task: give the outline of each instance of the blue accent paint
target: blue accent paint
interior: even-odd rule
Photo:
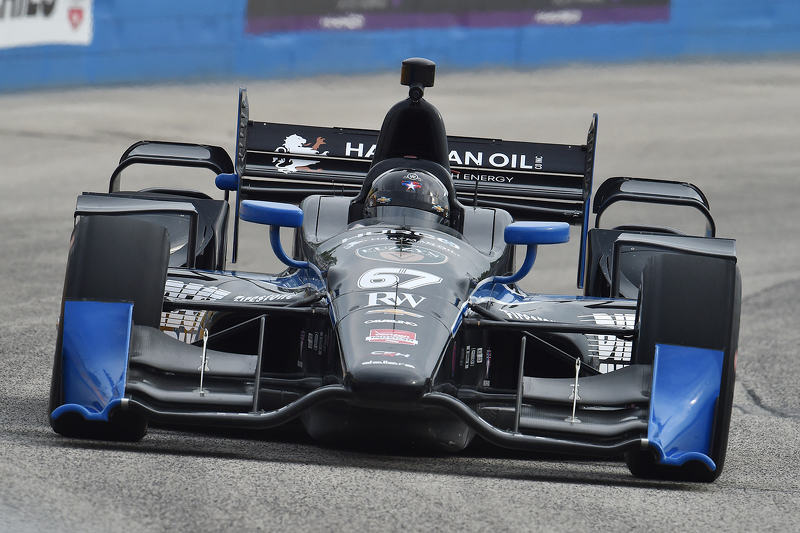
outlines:
[[[65,404],[54,410],[51,416],[56,418],[65,412],[77,412],[88,420],[107,421],[109,412],[119,404],[124,395],[131,335],[133,303],[82,301],[66,301],[64,305],[62,357],[62,375]]]
[[[298,207],[291,204],[252,200],[244,200],[241,205],[240,216],[245,221],[267,225],[296,228],[302,226],[303,216],[303,211]]]
[[[278,276],[248,272],[228,271],[220,271],[220,273],[228,275],[233,275],[241,279],[257,280],[273,284],[279,287],[289,289],[294,289],[309,286],[311,286],[318,291],[322,292],[326,292],[326,285],[318,276],[310,274],[308,270],[298,270],[288,275]]]
[[[109,413],[121,403],[121,398],[116,398],[108,401],[103,410],[99,412],[96,412],[81,405],[72,403],[62,405],[53,411],[51,415],[53,419],[57,419],[63,414],[69,412],[74,412],[80,414],[85,420],[100,422],[107,422],[108,420]]]
[[[578,275],[577,284],[577,288],[582,289],[584,288],[584,281],[586,269],[586,260],[587,248],[590,211],[591,195],[589,195],[584,204],[584,220],[581,229],[581,237],[579,255]]]
[[[308,268],[311,264],[306,261],[295,261],[288,256],[283,249],[280,239],[280,226],[276,225],[272,225],[270,228],[270,243],[273,251],[279,260],[288,266],[300,269]]]
[[[247,93],[245,88],[240,87],[237,109],[237,118],[236,133],[234,149],[234,167],[238,177],[236,191],[235,216],[234,221],[232,251],[231,262],[236,263],[238,256],[238,241],[240,216],[241,196],[241,190],[242,182],[241,177],[244,173],[246,154],[245,146],[246,142],[247,123],[249,119],[249,105],[247,99]]]
[[[649,61],[691,57],[771,54],[800,52],[800,4],[795,0],[671,0],[669,20],[653,22],[609,23],[481,28],[460,26],[362,31],[305,31],[253,34],[245,33],[247,0],[187,0],[122,2],[107,0],[94,0],[94,37],[90,46],[52,45],[0,49],[0,91],[22,90],[34,87],[162,82],[168,80],[295,77],[332,73],[340,75],[388,70],[396,72],[403,58],[422,56],[434,60],[441,69],[493,67],[529,68],[573,63]]]
[[[570,237],[570,227],[568,223],[562,222],[551,222],[530,221],[526,222],[515,222],[507,226],[504,231],[504,239],[507,244],[522,245],[559,244],[568,242]]]
[[[238,191],[239,183],[239,176],[236,174],[224,174],[218,174],[215,180],[215,184],[218,189],[225,191]]]
[[[491,298],[504,304],[518,304],[526,302],[543,301],[576,301],[599,302],[608,302],[609,298],[589,297],[574,295],[542,294],[539,293],[529,294],[523,292],[518,289],[511,290],[508,286],[491,282],[495,279],[493,278],[487,278],[478,284],[470,296],[470,301],[473,301],[486,298]]]
[[[588,243],[588,236],[591,200],[591,193],[593,185],[593,179],[596,156],[597,151],[596,146],[597,132],[599,120],[597,113],[593,114],[593,126],[594,150],[591,156],[591,166],[586,170],[588,174],[588,184],[586,188],[589,192],[584,202],[583,213],[584,211],[584,219],[581,228],[581,234],[577,283],[577,288],[584,289],[584,284],[586,268],[586,258]]]
[[[528,245],[524,262],[517,272],[509,276],[496,276],[492,279],[492,283],[501,284],[511,284],[521,280],[529,273],[535,261],[537,253],[537,245]]]
[[[657,344],[655,353],[648,433],[649,444],[658,452],[660,464],[678,466],[693,460],[703,462],[712,472],[717,466],[709,456],[714,427],[714,415],[720,391],[724,351],[662,344]]]

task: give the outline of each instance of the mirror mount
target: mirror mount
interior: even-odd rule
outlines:
[[[504,239],[507,244],[514,245],[527,245],[526,257],[523,264],[517,272],[509,276],[496,276],[492,279],[492,283],[509,284],[516,283],[525,277],[530,271],[535,261],[538,244],[557,244],[569,242],[569,224],[565,222],[545,222],[531,221],[529,222],[515,222],[505,228]]]
[[[274,202],[251,200],[244,200],[241,205],[240,214],[241,220],[270,226],[270,243],[273,251],[279,260],[290,267],[300,269],[312,269],[321,277],[320,271],[312,264],[307,261],[298,261],[291,258],[285,253],[280,240],[280,227],[286,227],[297,228],[303,225],[303,212],[299,207],[289,204]]]

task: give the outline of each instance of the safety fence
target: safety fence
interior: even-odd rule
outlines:
[[[526,68],[578,62],[599,63],[673,59],[712,56],[746,56],[800,52],[800,3],[796,0],[249,0],[137,0],[0,0],[0,93],[31,88],[245,78],[295,77],[327,73],[362,73],[396,68],[402,58],[425,56],[450,69],[495,66]]]

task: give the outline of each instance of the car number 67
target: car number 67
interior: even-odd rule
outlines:
[[[372,269],[362,274],[358,281],[358,287],[364,289],[373,289],[391,287],[395,286],[400,289],[414,289],[428,285],[441,283],[442,278],[432,274],[418,270],[394,267],[383,267]],[[410,279],[404,279],[401,283],[401,277]]]

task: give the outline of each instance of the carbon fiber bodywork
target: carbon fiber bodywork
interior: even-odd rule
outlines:
[[[414,69],[403,72],[412,96],[391,109],[380,132],[250,122],[246,93],[240,94],[236,157],[233,162],[221,148],[168,143],[138,143],[127,152],[113,176],[109,194],[83,194],[76,208],[78,244],[92,252],[69,257],[65,309],[56,350],[50,408],[52,426],[63,434],[74,434],[63,421],[76,413],[93,424],[113,426],[117,412],[161,423],[266,428],[299,418],[312,436],[324,441],[399,441],[457,451],[477,436],[509,448],[603,456],[632,455],[632,470],[646,476],[650,457],[658,467],[680,469],[687,464],[703,464],[702,480],[714,480],[724,459],[738,335],[739,290],[734,241],[645,226],[587,229],[597,121],[593,119],[586,145],[568,146],[447,137],[438,111],[421,98],[433,64],[411,59]],[[290,268],[274,275],[226,270],[225,259],[228,203],[184,190],[120,191],[120,171],[133,162],[205,167],[216,171],[218,187],[235,193],[234,236],[240,219],[270,224],[273,249]],[[148,267],[148,243],[136,243],[125,257],[126,236],[120,235],[119,253],[134,269],[152,270],[145,279],[166,275],[159,317],[129,321],[143,305],[135,290],[117,295],[113,279],[92,294],[68,281],[86,264],[108,265],[98,234],[128,227],[110,218],[137,220],[133,227],[166,227],[170,258]],[[435,224],[409,207],[383,219],[364,218],[365,192],[376,177],[392,169],[404,169],[403,184],[413,193],[416,168],[441,179],[447,192],[449,224]],[[579,286],[586,282],[584,296],[525,294],[514,283],[532,266],[537,246],[568,239],[568,223],[580,227]],[[619,200],[693,206],[714,227],[704,196],[693,186],[617,177],[603,187],[597,215]],[[93,315],[115,300],[133,301],[132,311],[109,313],[104,329],[128,332],[123,348],[107,354],[80,340]],[[291,258],[281,249],[277,229],[279,224],[297,225]],[[124,375],[109,386],[97,378],[107,366]],[[522,268],[517,272],[514,243],[529,247]],[[296,200],[297,208],[264,200]],[[407,139],[422,128],[430,138]],[[466,188],[463,175],[478,176]]]

